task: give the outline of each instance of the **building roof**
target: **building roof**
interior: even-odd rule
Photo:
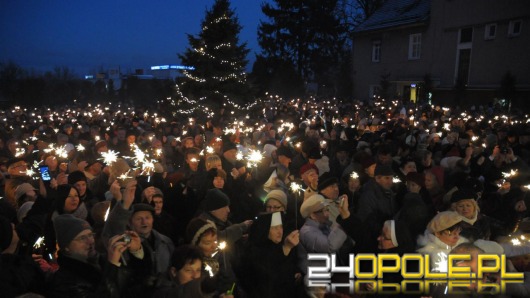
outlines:
[[[375,30],[386,29],[388,28],[425,22],[429,16],[430,6],[431,0],[387,0],[384,5],[365,21],[358,26],[354,31],[356,33]]]

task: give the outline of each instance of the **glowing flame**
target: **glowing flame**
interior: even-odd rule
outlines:
[[[23,148],[16,148],[15,157],[19,157],[24,155],[25,153],[25,149]]]
[[[117,177],[118,180],[123,180],[123,181],[130,178],[134,178],[133,177],[128,175],[130,172],[130,170],[128,170],[128,171],[122,174]]]
[[[290,186],[290,190],[294,193],[299,193],[303,190],[301,185],[297,183],[293,182]]]
[[[402,181],[397,177],[393,177],[393,183],[399,183]]]
[[[359,177],[359,176],[356,172],[352,172],[350,175],[350,178],[354,179],[358,179]]]
[[[239,151],[238,151],[236,155],[236,159],[238,160],[242,160],[243,158],[243,153]]]
[[[85,148],[82,144],[78,144],[76,148],[77,148],[77,151],[82,152],[86,149]]]
[[[248,166],[251,167],[257,167],[257,166],[261,161],[263,158],[263,154],[260,152],[256,150],[250,150],[250,152],[248,156],[247,155]]]
[[[116,152],[112,150],[108,150],[107,152],[102,152],[101,155],[103,158],[104,163],[108,165],[114,163],[112,162],[116,162],[119,152]]]
[[[36,241],[33,246],[33,248],[37,249],[41,247],[41,245],[43,245],[45,238],[41,236],[42,237],[39,237]]]
[[[26,175],[28,176],[32,176],[36,173],[35,172],[34,170],[30,168],[31,169],[27,169],[26,171]]]
[[[517,174],[517,170],[513,170],[513,168],[509,173],[507,172],[503,172],[502,174],[504,178],[509,178],[515,176]]]

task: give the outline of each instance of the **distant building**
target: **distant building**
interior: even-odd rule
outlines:
[[[406,100],[425,95],[422,90],[425,77],[429,73],[436,98],[455,100],[465,92],[465,99],[489,101],[498,95],[503,75],[509,72],[515,77],[516,86],[520,98],[524,94],[528,95],[530,87],[530,2],[526,0],[501,1],[497,0],[389,0],[369,18],[354,30],[353,55],[353,81],[356,98],[364,99],[385,91],[389,97],[397,96]]]
[[[131,84],[138,84],[138,80],[143,81],[143,86],[149,83],[148,80],[175,80],[176,77],[181,76],[181,70],[188,69],[195,69],[192,67],[177,65],[160,65],[156,66],[152,66],[150,69],[136,68],[132,73],[122,74],[120,68],[111,68],[105,71],[101,71],[97,73],[85,75],[85,79],[93,82],[94,83],[101,81],[105,83],[105,88],[108,92],[109,87],[112,86],[115,92],[120,92],[129,90],[131,88]],[[112,85],[109,83],[112,79]],[[135,82],[137,83],[130,83]]]
[[[89,80],[93,82],[100,80],[104,82],[107,88],[108,88],[109,81],[112,80],[113,86],[114,86],[114,90],[119,90],[121,87],[122,81],[122,77],[120,68],[116,68],[111,68],[105,71],[101,71],[95,74],[89,74],[85,75],[85,80]]]
[[[167,64],[165,65],[161,65],[151,66],[151,72],[155,78],[160,79],[168,79],[175,80],[176,77],[181,76],[182,76],[182,70],[192,70],[196,69],[194,67],[178,65],[171,64]]]

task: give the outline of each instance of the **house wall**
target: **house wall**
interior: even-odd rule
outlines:
[[[446,0],[432,0],[430,18],[426,24],[418,24],[414,27],[391,28],[383,31],[357,33],[354,39],[353,58],[354,90],[356,98],[365,99],[369,96],[370,86],[379,85],[383,74],[390,74],[389,79],[392,83],[390,94],[402,95],[403,85],[422,81],[425,74],[430,73],[436,87],[443,90],[454,89],[456,74],[459,29],[466,27],[473,27],[473,36],[471,44],[471,58],[467,89],[476,91],[487,90],[486,94],[490,95],[491,91],[499,88],[502,76],[509,70],[515,77],[518,90],[530,89],[530,2],[525,0],[504,1],[494,0],[468,0],[464,1]],[[420,60],[408,60],[408,52],[409,34],[422,33],[422,53]],[[522,19],[522,33],[517,37],[508,37],[509,20]],[[371,62],[372,40],[381,39],[381,62]],[[485,25],[490,23],[497,23],[496,37],[492,40],[484,40]]]

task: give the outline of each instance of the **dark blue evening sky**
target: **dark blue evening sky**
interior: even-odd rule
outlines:
[[[83,1],[61,0],[0,0],[0,62],[6,62],[10,60],[27,69],[34,69],[38,71],[50,70],[57,66],[72,68],[79,76],[102,69],[121,67],[122,73],[139,68],[147,69],[152,65],[180,63],[176,53],[183,53],[188,46],[187,33],[196,34],[200,32],[200,25],[205,16],[205,11],[213,6],[214,0],[103,0]],[[231,6],[235,11],[243,28],[240,35],[240,42],[246,42],[251,52],[247,58],[253,62],[255,53],[259,51],[257,40],[257,29],[260,19],[265,19],[260,6],[263,0],[231,0]]]

